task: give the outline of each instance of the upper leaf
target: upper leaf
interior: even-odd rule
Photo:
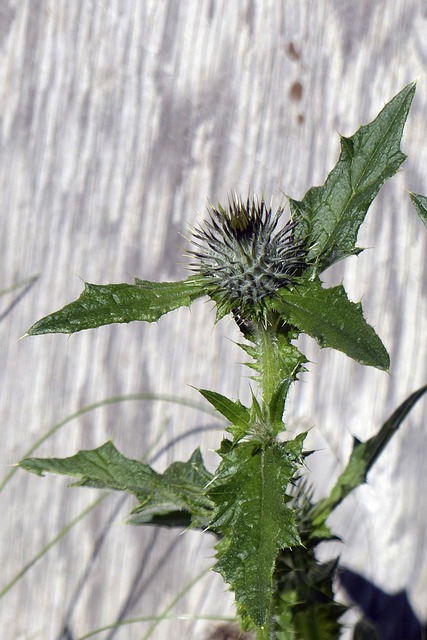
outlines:
[[[415,91],[415,82],[407,86],[385,106],[373,122],[361,128],[350,138],[341,137],[341,153],[338,161],[323,185],[309,189],[302,201],[290,200],[292,216],[297,223],[295,237],[306,238],[309,251],[307,259],[315,263],[319,273],[343,258],[361,251],[356,245],[358,230],[364,219],[371,203],[386,180],[395,174],[406,157],[399,149],[404,126]]]
[[[150,322],[157,321],[162,315],[182,306],[188,306],[196,299],[204,295],[204,284],[200,278],[193,276],[182,281],[176,282],[152,282],[136,279],[133,285],[125,283],[119,284],[98,285],[85,283],[84,290],[78,299],[59,310],[41,319],[30,328],[26,335],[37,335],[49,333],[73,333],[86,329],[93,328],[112,323],[128,323],[135,320]]]
[[[137,496],[140,504],[132,511],[139,514],[146,513],[145,521],[155,514],[159,515],[171,512],[184,511],[191,514],[193,526],[205,525],[210,517],[212,504],[204,494],[204,487],[212,479],[212,475],[206,470],[199,449],[195,451],[187,462],[173,462],[163,474],[159,474],[148,465],[125,457],[116,449],[112,442],[108,442],[96,449],[87,451],[80,451],[72,457],[64,458],[27,458],[18,463],[21,468],[41,476],[46,472],[71,476],[79,479],[73,486],[84,486],[125,491]]]
[[[410,193],[410,197],[413,204],[420,218],[427,228],[427,197],[425,196],[413,193]]]
[[[263,626],[269,613],[272,590],[272,578],[275,560],[279,549],[300,544],[293,511],[285,506],[285,494],[287,486],[301,457],[303,435],[290,443],[276,443],[264,449],[251,442],[242,443],[233,448],[224,447],[222,454],[223,459],[207,494],[216,505],[210,525],[223,536],[217,546],[217,562],[215,568],[231,586],[235,592],[238,609],[241,615],[247,616],[258,626]]]
[[[363,316],[361,305],[350,301],[342,285],[330,288],[323,288],[319,279],[296,286],[291,290],[282,289],[272,301],[272,305],[282,316],[289,323],[317,340],[321,347],[330,347],[341,351],[361,364],[373,366],[386,371],[389,367],[389,356],[384,346],[372,327],[367,324]]]

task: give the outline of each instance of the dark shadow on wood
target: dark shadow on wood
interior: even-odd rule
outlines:
[[[354,604],[358,606],[369,621],[374,625],[379,640],[425,640],[427,636],[427,627],[417,619],[408,600],[406,592],[402,591],[395,594],[388,594],[360,575],[348,569],[342,569],[339,574],[339,581]],[[354,638],[360,637],[355,633]]]

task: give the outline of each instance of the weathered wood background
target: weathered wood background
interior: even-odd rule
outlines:
[[[54,336],[17,340],[36,319],[75,298],[82,289],[81,279],[99,283],[131,281],[134,275],[148,279],[178,279],[185,276],[186,229],[202,219],[207,199],[224,201],[231,190],[261,192],[280,201],[282,191],[299,199],[311,185],[322,183],[338,157],[338,132],[351,135],[407,83],[418,77],[418,89],[402,144],[409,157],[400,173],[382,191],[361,233],[360,244],[370,249],[326,275],[331,283],[343,281],[355,301],[363,295],[365,314],[392,354],[391,375],[360,367],[344,357],[305,343],[312,362],[309,373],[292,395],[287,418],[291,430],[314,426],[308,443],[322,450],[309,461],[321,493],[326,491],[349,454],[352,433],[366,439],[407,395],[427,381],[426,270],[427,234],[410,205],[405,188],[427,194],[427,6],[425,0],[335,0],[327,1],[127,0],[2,0],[0,7],[1,182],[0,289],[40,274],[34,285],[1,297],[1,468],[4,475],[48,429],[77,410],[107,397],[140,392],[174,394],[199,402],[190,384],[244,397],[247,392],[232,324],[223,321],[213,329],[211,305],[203,303],[173,313],[156,324],[109,327],[72,336]],[[1,638],[75,639],[115,620],[162,614],[185,585],[213,562],[210,536],[128,527],[122,523],[134,502],[111,495],[80,521],[2,597],[0,612]],[[427,619],[427,437],[424,402],[417,408],[370,475],[369,481],[337,514],[334,525],[345,541],[341,563],[362,573],[389,593],[405,587],[417,614]],[[70,455],[80,448],[96,447],[111,437],[125,454],[142,458],[149,448],[159,470],[174,459],[185,459],[200,441],[210,465],[221,437],[216,420],[194,410],[164,402],[133,400],[94,410],[65,425],[35,451],[37,455]],[[1,589],[100,494],[82,489],[67,489],[64,478],[38,479],[18,470],[1,493]],[[209,572],[166,612],[173,618],[160,623],[150,638],[201,638],[211,622],[176,619],[177,614],[233,615],[232,601],[218,576]],[[145,637],[152,623],[141,622],[96,636],[117,640]],[[159,453],[174,438],[173,447]]]

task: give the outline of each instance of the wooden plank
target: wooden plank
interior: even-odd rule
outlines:
[[[47,429],[78,409],[106,397],[144,391],[197,397],[187,384],[245,396],[248,382],[241,378],[241,354],[229,339],[238,337],[227,320],[212,328],[211,305],[197,302],[191,311],[178,310],[154,326],[133,325],[109,328],[71,337],[52,336],[17,341],[36,319],[76,297],[82,288],[79,277],[94,282],[130,281],[134,275],[149,279],[177,279],[185,276],[186,227],[202,219],[206,198],[223,201],[231,190],[261,193],[280,201],[282,191],[298,199],[313,184],[320,184],[338,157],[338,132],[348,135],[376,115],[385,102],[424,70],[427,51],[424,4],[414,0],[363,2],[229,2],[225,0],[101,2],[28,0],[3,5],[0,14],[1,185],[2,201],[0,245],[1,289],[38,273],[39,279],[19,300],[16,291],[1,298],[1,464],[4,474]],[[422,76],[402,147],[410,156],[401,173],[383,191],[369,216],[359,244],[374,248],[327,274],[329,282],[343,281],[355,300],[364,295],[364,311],[383,339],[392,356],[392,376],[360,368],[343,357],[306,345],[313,362],[303,384],[296,387],[287,412],[290,429],[314,425],[312,444],[329,450],[313,457],[313,473],[324,492],[348,456],[352,434],[367,438],[402,399],[427,380],[427,365],[422,340],[426,312],[425,273],[426,232],[410,207],[404,188],[426,193],[425,87]],[[118,526],[133,504],[110,496],[72,530],[4,596],[0,625],[4,637],[76,638],[115,619],[160,614],[187,582],[211,564],[212,541],[190,532],[184,535]],[[335,526],[347,543],[341,561],[391,591],[407,587],[415,610],[427,619],[426,502],[425,433],[422,428],[425,405],[419,406],[351,504],[339,512]],[[127,455],[142,456],[152,444],[156,453],[173,437],[177,441],[157,459],[158,468],[189,454],[202,437],[191,429],[203,425],[202,450],[216,448],[221,436],[211,418],[186,408],[159,402],[132,401],[98,409],[66,425],[36,451],[40,455],[69,455],[79,448],[95,447],[111,437]],[[99,494],[67,489],[62,479],[38,480],[19,471],[2,492],[2,585],[6,584],[44,545]],[[208,574],[181,599],[170,613],[232,615],[232,604],[218,577]],[[200,637],[207,622],[164,620],[150,638]],[[120,639],[142,637],[149,625],[140,623],[98,637]]]

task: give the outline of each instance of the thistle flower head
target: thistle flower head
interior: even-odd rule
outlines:
[[[244,201],[236,194],[229,200],[227,208],[210,205],[209,211],[210,217],[201,228],[193,230],[193,243],[195,247],[190,253],[196,260],[190,267],[205,278],[208,295],[217,303],[220,317],[230,311],[244,318],[263,316],[265,308],[265,299],[275,294],[280,288],[288,286],[301,274],[305,264],[304,260],[305,252],[303,242],[295,240],[293,232],[295,224],[290,220],[281,228],[277,228],[284,209],[280,206],[273,214],[272,207],[268,207],[263,199],[251,198]]]

